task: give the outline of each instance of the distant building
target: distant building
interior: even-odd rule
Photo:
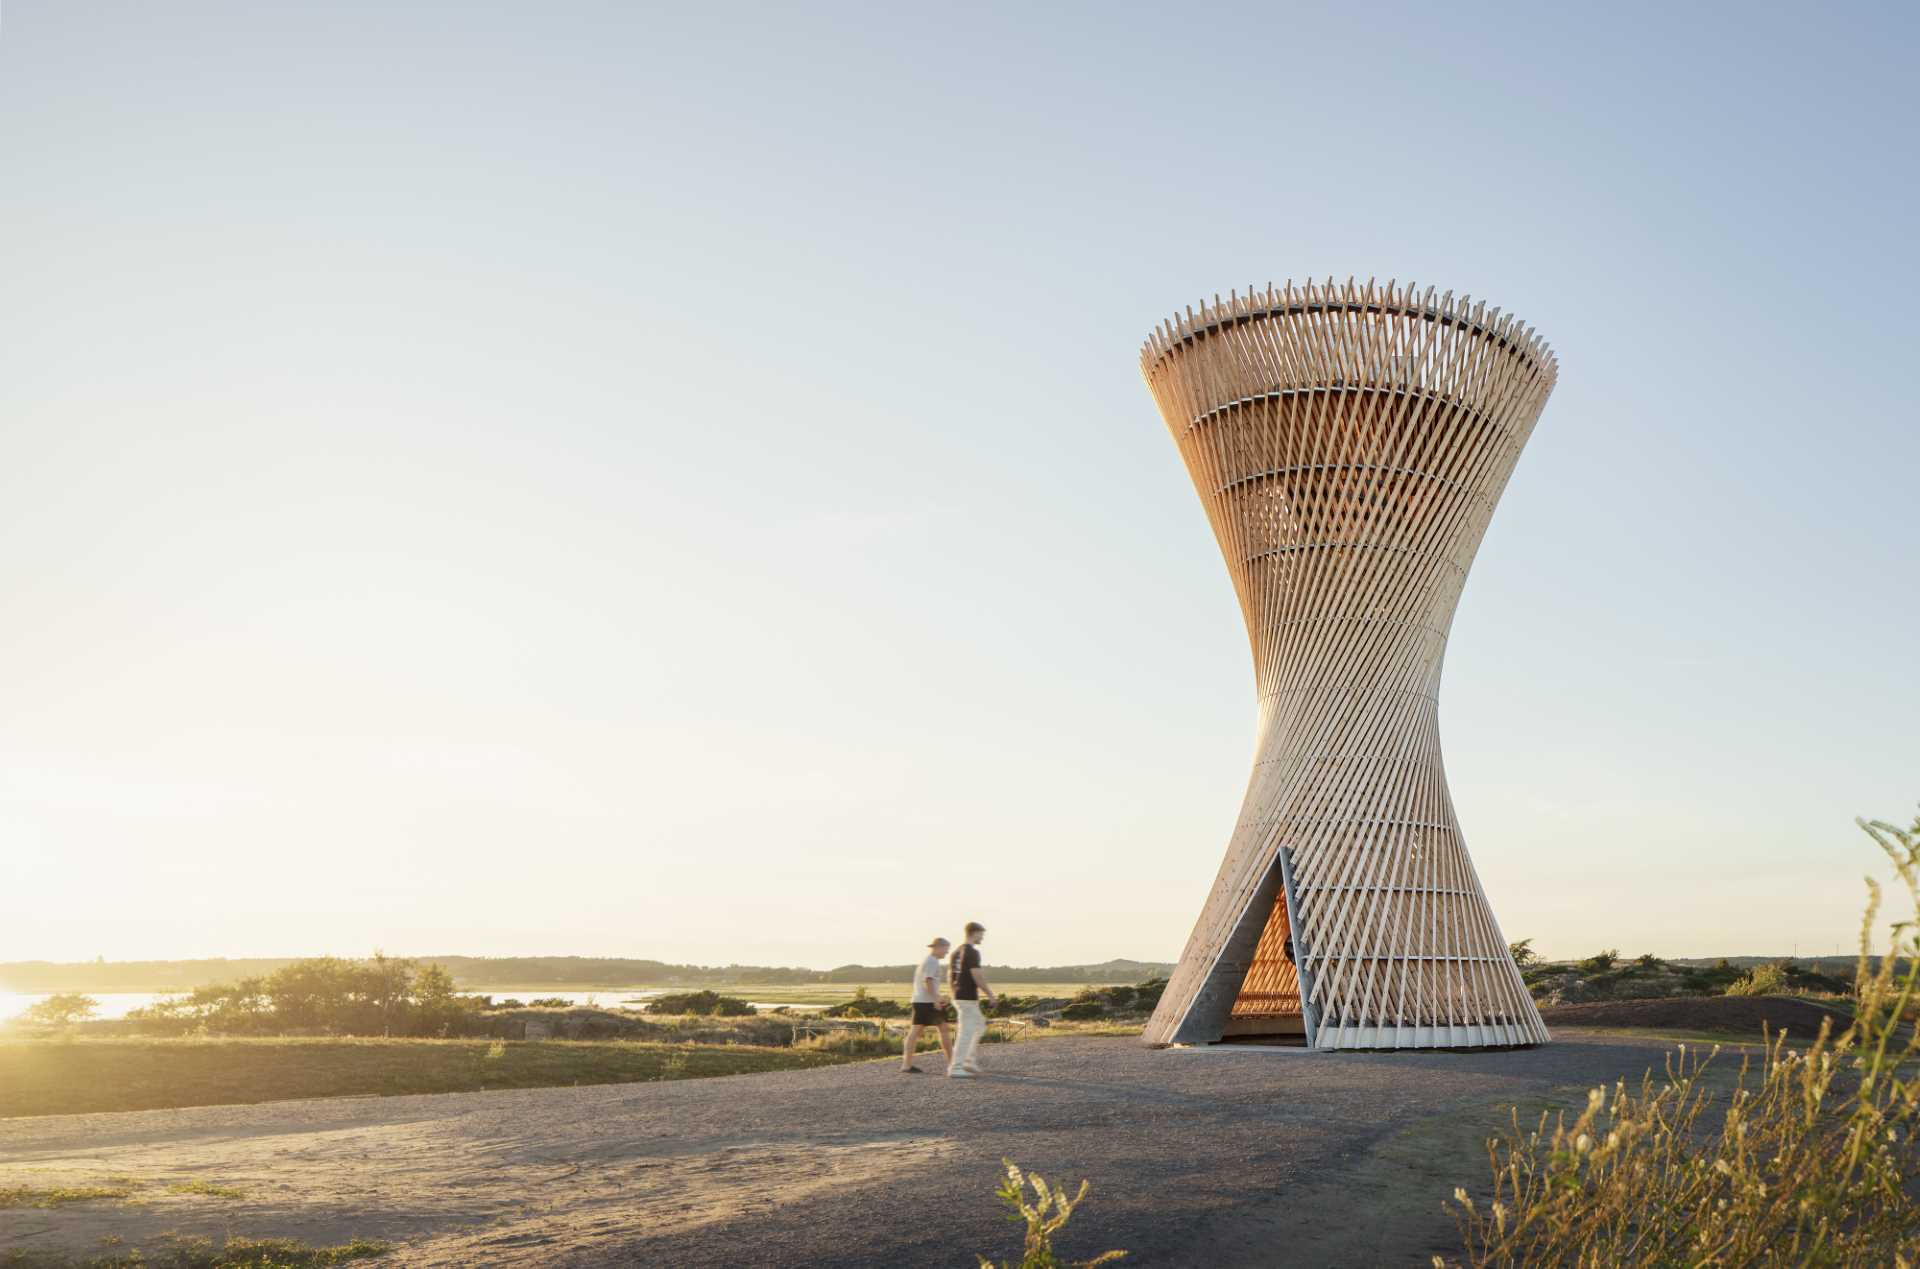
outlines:
[[[1216,300],[1161,327],[1143,348],[1143,373],[1204,504],[1246,617],[1259,699],[1258,751],[1239,821],[1203,912],[1144,1036],[1153,1046],[1263,1036],[1329,1049],[1532,1045],[1549,1039],[1468,859],[1444,777],[1437,725],[1437,695],[1446,640],[1466,576],[1496,503],[1556,381],[1556,360],[1530,328],[1483,305],[1402,286],[1328,282]]]

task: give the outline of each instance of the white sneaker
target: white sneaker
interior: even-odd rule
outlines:
[[[948,1078],[972,1078],[977,1073],[966,1068],[965,1067],[950,1069],[947,1073]]]

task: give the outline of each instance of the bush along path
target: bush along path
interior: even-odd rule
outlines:
[[[1920,1030],[1911,1025],[1920,1004],[1920,817],[1908,828],[1877,821],[1861,825],[1894,864],[1908,910],[1893,927],[1890,954],[1875,957],[1872,943],[1881,892],[1875,884],[1862,927],[1851,1024],[1823,1020],[1809,1048],[1789,1048],[1784,1032],[1769,1038],[1756,1069],[1744,1059],[1731,1097],[1716,1096],[1706,1078],[1720,1051],[1680,1048],[1669,1056],[1663,1076],[1592,1088],[1584,1111],[1523,1130],[1516,1113],[1509,1132],[1489,1144],[1493,1183],[1490,1199],[1479,1202],[1463,1188],[1455,1190],[1466,1264],[1477,1266],[1749,1265],[1908,1266],[1920,1264]]]

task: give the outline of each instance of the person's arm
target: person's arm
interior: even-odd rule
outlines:
[[[927,993],[937,1002],[941,1000],[942,996],[936,976],[923,976],[922,980],[925,985]]]
[[[978,964],[969,969],[974,982],[990,1004],[995,1002],[996,998],[995,994],[985,977],[982,969]]]

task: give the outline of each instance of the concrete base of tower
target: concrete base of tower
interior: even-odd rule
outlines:
[[[1543,1023],[1530,1026],[1518,1024],[1452,1024],[1425,1026],[1321,1026],[1314,1037],[1314,1048],[1324,1050],[1360,1050],[1526,1048],[1549,1042],[1550,1036]]]
[[[1550,1042],[1551,1036],[1542,1022],[1420,1025],[1351,1025],[1318,1027],[1309,1042],[1303,1018],[1232,1018],[1215,1034],[1184,1033],[1171,1043],[1142,1038],[1147,1047],[1156,1048],[1229,1045],[1304,1047],[1320,1051],[1368,1051],[1529,1048]]]

